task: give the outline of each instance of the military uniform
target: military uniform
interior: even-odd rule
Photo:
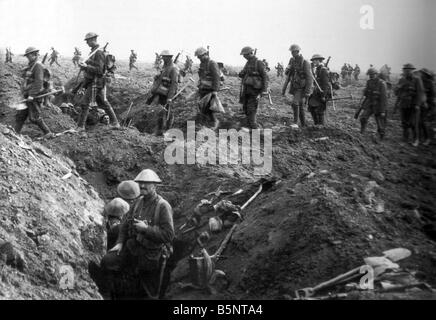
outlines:
[[[85,94],[81,100],[80,105],[82,110],[78,122],[78,128],[84,128],[91,104],[98,102],[105,110],[109,116],[112,124],[118,126],[119,124],[114,111],[106,96],[105,62],[105,55],[98,45],[97,45],[91,49],[91,56],[84,62],[88,65],[84,70],[84,81],[82,86],[85,90]],[[95,101],[93,101],[93,89],[95,93]]]
[[[58,54],[59,54],[56,50],[52,49],[52,52],[50,58],[50,66],[54,63],[56,63],[59,67],[60,65],[57,60],[58,58]]]
[[[260,94],[267,91],[269,79],[262,61],[258,60],[255,56],[251,56],[246,63],[242,71],[239,73],[239,77],[242,78],[243,88],[241,94],[240,101],[243,105],[243,110],[246,115],[249,128],[254,129],[258,128],[256,117],[258,107],[259,97]]]
[[[387,92],[386,83],[378,77],[373,78],[375,79],[369,79],[364,90],[363,95],[365,98],[363,105],[363,112],[360,118],[361,126],[361,133],[364,133],[370,116],[374,114],[376,122],[377,128],[380,138],[383,138],[385,134],[386,120],[387,96]]]
[[[420,113],[420,107],[423,101],[424,93],[423,85],[421,79],[415,75],[411,74],[412,75],[404,76],[400,79],[395,91],[398,98],[397,102],[401,113],[401,123],[403,130],[403,139],[407,141],[409,134],[408,130],[412,128],[413,139],[417,140],[419,135],[418,128]]]
[[[168,255],[172,248],[172,244],[174,236],[173,212],[170,204],[159,195],[155,194],[146,198],[142,196],[134,203],[133,207],[124,220],[121,225],[117,243],[123,243],[123,248],[118,256],[116,252],[108,252],[103,258],[101,262],[101,267],[107,274],[113,272],[131,272],[140,276],[142,282],[143,280],[147,287],[153,294],[157,291],[160,267],[163,260],[163,255]],[[142,221],[146,220],[148,224],[148,228],[141,232],[137,232],[132,223],[133,218]],[[170,274],[165,272],[162,287],[164,289],[168,283]]]
[[[328,69],[324,65],[320,64],[314,71],[314,75],[317,82],[320,87],[319,90],[318,86],[315,86],[312,94],[309,99],[308,103],[311,114],[315,125],[324,125],[324,119],[326,108],[327,100],[329,97],[330,90]]]
[[[283,77],[283,70],[284,72],[283,65],[280,63],[279,62],[275,68],[277,71],[277,77]]]
[[[44,68],[41,62],[35,61],[34,63],[30,63],[24,71],[23,77],[25,78],[22,88],[24,98],[28,98],[30,96],[34,97],[40,95],[44,89]],[[35,99],[32,101],[26,102],[27,109],[17,111],[16,118],[15,131],[19,134],[28,116],[30,121],[35,124],[46,134],[50,133],[50,130],[41,117],[41,106],[44,99]]]
[[[312,89],[313,81],[311,67],[310,63],[300,54],[296,59],[293,56],[290,60],[288,67],[286,69],[285,73],[288,77],[290,85],[289,93],[294,96],[292,104],[294,115],[294,123],[297,124],[299,119],[302,126],[305,126],[305,113],[303,103],[303,99],[309,97]],[[288,81],[286,81],[282,90],[282,94],[285,94],[288,83]]]
[[[81,53],[76,47],[74,54],[74,56],[72,60],[74,65],[77,66],[80,60],[81,54]]]
[[[135,63],[137,59],[137,54],[132,51],[130,56],[129,59],[129,70],[131,70],[133,68],[137,69],[138,71],[138,69],[135,65]]]
[[[199,78],[198,91],[200,100],[210,93],[219,91],[221,83],[221,78],[220,76],[221,72],[219,68],[217,63],[209,58],[209,59],[201,62],[198,70]],[[208,121],[213,122],[213,126],[216,127],[218,123],[218,119],[216,117],[216,113],[210,109],[210,103],[208,104],[200,106],[200,113],[207,117]]]
[[[355,68],[354,69],[354,79],[357,81],[359,78],[360,71],[360,67],[356,64]]]
[[[167,64],[164,64],[163,68],[160,74],[155,78],[155,82],[151,91],[152,95],[147,101],[147,104],[156,105],[158,104],[162,106],[166,105],[168,100],[173,98],[177,91],[178,85],[179,71],[172,61]],[[167,114],[167,110],[162,107],[162,110],[158,113],[156,121],[157,121],[155,132],[156,135],[160,135],[166,124]],[[173,117],[172,113],[169,117]]]

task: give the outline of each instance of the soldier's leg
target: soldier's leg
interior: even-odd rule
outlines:
[[[15,131],[18,133],[20,133],[25,122],[29,114],[29,110],[28,108],[23,110],[18,110],[15,117]]]
[[[106,86],[102,87],[104,88],[98,89],[97,90],[97,98],[100,99],[105,110],[109,117],[112,124],[113,125],[117,127],[119,127],[120,126],[118,120],[114,111],[111,105],[107,99],[106,94]]]
[[[298,91],[293,94],[293,99],[291,104],[292,106],[294,118],[294,124],[298,124],[299,117],[299,107],[300,91]]]
[[[377,128],[377,130],[381,139],[383,139],[385,135],[385,116],[381,116],[380,114],[376,114],[375,117]]]
[[[370,108],[365,108],[363,112],[360,117],[361,127],[361,134],[363,134],[365,132],[369,117],[372,115],[372,109]]]
[[[42,130],[44,134],[47,134],[51,132],[50,130],[41,117],[40,110],[40,101],[35,101],[35,100],[27,104],[28,105],[29,113],[29,118],[31,122],[35,124]]]
[[[419,128],[420,114],[420,110],[419,106],[415,108],[412,108],[409,120],[410,118],[410,122],[409,122],[412,129],[413,139],[415,142],[419,140]]]
[[[420,126],[421,130],[420,134],[421,134],[423,139],[426,143],[427,145],[430,141],[430,131],[427,123],[428,119],[429,109],[427,108],[421,108],[420,119]]]
[[[80,101],[79,106],[80,104],[81,111],[79,115],[77,125],[79,129],[85,129],[85,125],[89,112],[89,105],[91,97],[91,91],[92,89],[90,85],[86,90],[84,94],[84,95]]]
[[[408,119],[408,110],[410,109],[403,108],[399,110],[401,111],[400,112],[401,124],[403,132],[403,141],[407,142],[409,136],[408,132],[409,128]]]
[[[314,124],[315,125],[319,124],[318,123],[318,118],[317,113],[315,107],[309,107],[309,111],[311,114]]]
[[[326,108],[325,106],[321,106],[320,108],[319,106],[318,115],[318,124],[320,125],[324,125],[325,121],[325,116]]]
[[[247,119],[248,125],[250,129],[257,129],[258,127],[256,117],[257,116],[258,102],[257,97],[253,95],[249,95],[251,96],[247,96]]]

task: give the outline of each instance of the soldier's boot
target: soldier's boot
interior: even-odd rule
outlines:
[[[318,120],[318,124],[322,126],[324,126],[325,120],[324,121],[325,117],[325,112],[320,112],[318,116],[319,117]]]

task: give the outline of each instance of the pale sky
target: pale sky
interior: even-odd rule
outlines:
[[[436,10],[436,1],[430,0],[190,0],[0,0],[0,48],[11,47],[15,54],[21,53],[29,46],[37,46],[44,54],[53,46],[64,56],[72,56],[75,46],[79,47],[84,55],[90,51],[83,39],[85,34],[90,31],[98,33],[101,46],[109,41],[109,51],[115,54],[118,59],[127,59],[131,49],[136,49],[139,61],[152,62],[156,53],[166,48],[177,52],[183,49],[182,62],[186,53],[192,56],[196,48],[209,45],[212,59],[232,65],[242,65],[246,62],[239,54],[242,47],[248,45],[258,49],[258,57],[267,59],[272,67],[278,62],[288,63],[290,55],[289,48],[292,43],[300,44],[304,57],[309,58],[315,53],[332,56],[330,67],[337,69],[345,62],[360,65],[364,70],[371,64],[379,68],[387,62],[397,73],[405,62],[436,70],[436,24],[434,17]],[[374,10],[374,30],[363,30],[360,26],[361,15],[360,10],[363,5],[370,5]]]

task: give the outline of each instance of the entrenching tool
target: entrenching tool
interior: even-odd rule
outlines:
[[[313,296],[316,292],[326,288],[331,287],[339,283],[345,281],[343,280],[348,279],[352,276],[357,276],[357,274],[360,274],[360,270],[362,266],[358,267],[338,276],[332,279],[322,283],[312,288],[305,288],[294,291],[297,298],[297,299],[306,298]]]
[[[13,109],[19,110],[23,110],[27,109],[27,107],[24,103],[30,100],[26,99],[22,99],[24,100],[21,100],[17,103],[10,106]],[[49,92],[35,97],[33,98],[36,99],[43,98],[47,96],[52,95],[59,93],[65,93],[65,88],[62,86],[60,89]]]
[[[189,85],[189,82],[188,82],[172,97],[173,102],[174,100],[174,99],[178,97]],[[167,103],[167,107],[165,108],[167,111],[166,117],[166,121],[168,122],[170,115],[171,107],[171,103]],[[195,80],[191,77],[188,79],[193,82],[195,82]]]

